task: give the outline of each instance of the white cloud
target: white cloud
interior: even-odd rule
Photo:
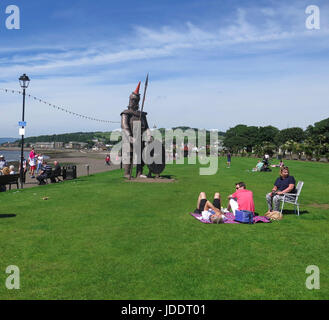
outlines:
[[[139,61],[181,55],[183,51],[204,54],[208,50],[214,49],[227,50],[233,46],[249,44],[247,48],[240,48],[240,54],[247,53],[253,47],[263,51],[267,49],[264,44],[268,44],[271,51],[274,42],[278,43],[276,47],[284,48],[287,44],[284,40],[297,41],[304,38],[320,37],[328,37],[328,29],[324,28],[316,34],[308,32],[303,28],[299,29],[294,23],[296,21],[296,12],[285,6],[281,11],[280,19],[273,19],[274,9],[268,8],[262,8],[258,11],[263,14],[261,18],[252,23],[247,20],[253,20],[254,10],[239,9],[229,23],[220,26],[215,26],[213,30],[206,29],[188,22],[179,28],[164,26],[159,29],[153,29],[142,26],[136,26],[133,34],[125,39],[120,39],[120,46],[104,42],[90,43],[87,49],[80,45],[60,50],[55,49],[33,54],[32,47],[13,48],[10,56],[5,54],[6,49],[0,50],[0,72],[4,78],[9,78],[12,74],[16,74],[25,69],[29,74],[47,76],[48,72],[57,73],[65,73],[80,72],[81,68],[88,68],[90,72],[94,67],[113,65],[124,62]],[[282,25],[281,20],[287,21],[290,16],[291,20],[291,25]],[[302,13],[297,15],[304,17]],[[114,49],[119,46],[119,50]]]

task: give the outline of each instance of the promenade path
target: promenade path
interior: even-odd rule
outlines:
[[[67,154],[63,157],[59,154],[59,157],[51,156],[51,159],[48,160],[48,163],[53,166],[53,161],[58,160],[61,166],[71,164],[77,165],[77,176],[79,177],[87,175],[87,170],[86,165],[89,165],[89,174],[91,175],[97,173],[103,172],[120,169],[120,165],[115,165],[111,164],[110,166],[106,165],[105,161],[106,153],[87,153],[75,152]],[[30,178],[29,174],[27,172],[26,179],[26,184],[24,184],[24,188],[29,188],[33,187],[38,186],[38,180]]]

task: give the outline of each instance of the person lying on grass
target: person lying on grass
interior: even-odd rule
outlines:
[[[197,209],[195,209],[194,213],[202,214],[203,219],[210,221],[208,222],[217,223],[223,223],[224,221],[224,215],[221,211],[221,198],[219,193],[215,193],[213,203],[207,200],[206,193],[202,191],[199,195],[197,203]]]

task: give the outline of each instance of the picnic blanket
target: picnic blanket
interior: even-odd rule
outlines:
[[[224,222],[226,224],[239,224],[241,223],[234,220],[235,217],[233,213],[229,212],[230,213],[225,213],[225,217]],[[264,216],[254,216],[253,221],[255,223],[261,222],[266,223],[270,223],[271,221],[270,219]],[[192,213],[190,213],[193,217],[200,221],[200,222],[208,224],[212,224],[212,222],[210,222],[207,220],[202,219],[202,214]]]

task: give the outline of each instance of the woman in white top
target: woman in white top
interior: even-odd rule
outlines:
[[[41,153],[39,156],[38,154],[37,161],[37,168],[36,172],[38,176],[40,170],[41,170],[44,159],[43,155]]]

